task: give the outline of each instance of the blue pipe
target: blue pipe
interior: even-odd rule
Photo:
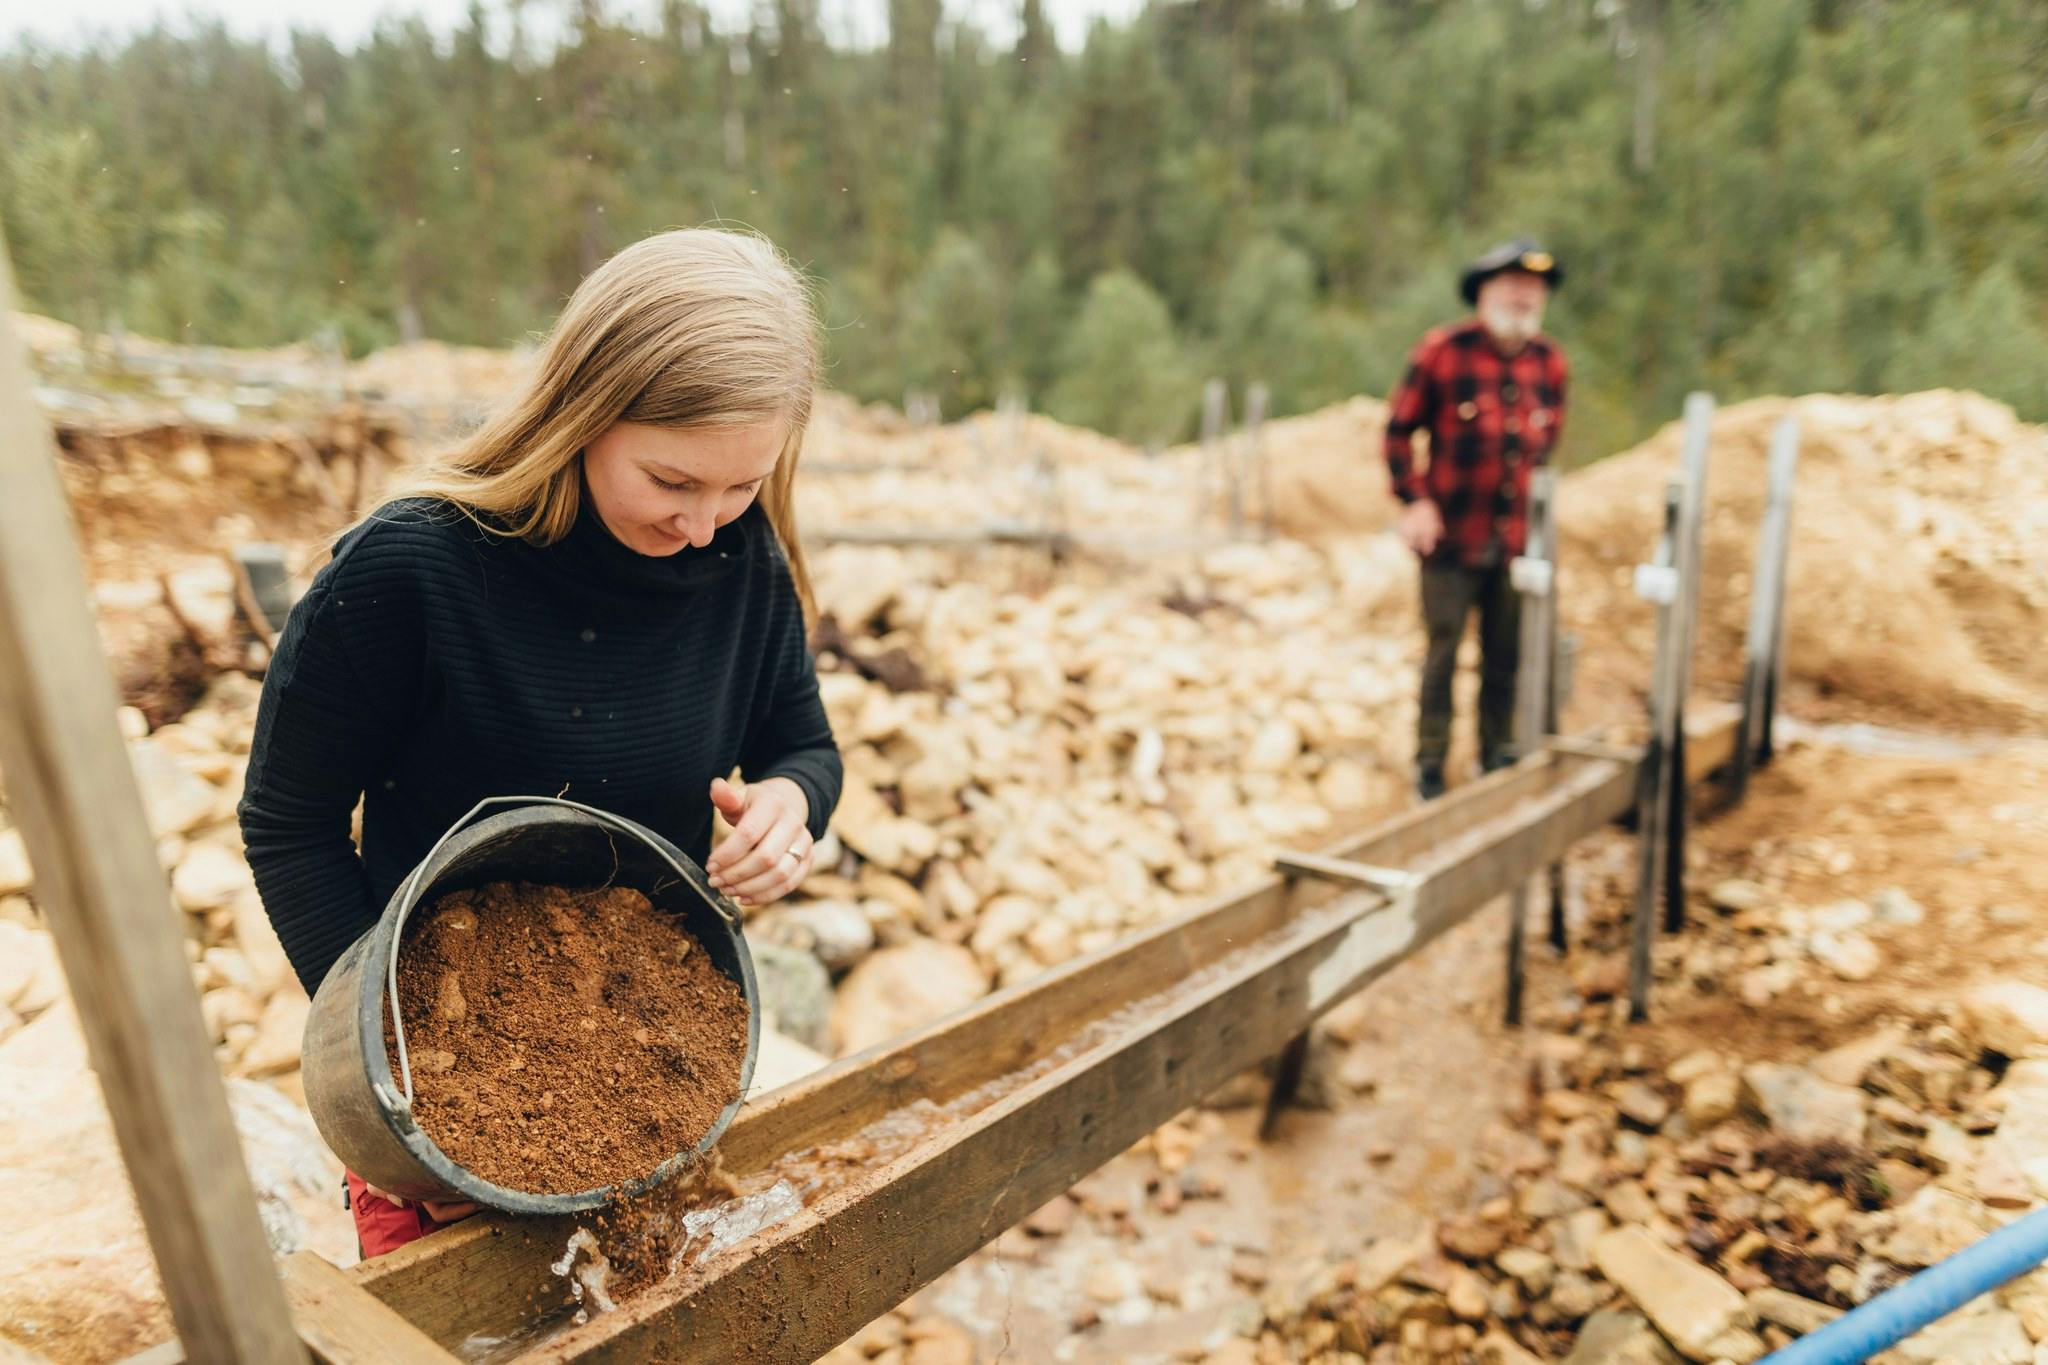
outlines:
[[[2048,1209],[2042,1209],[1988,1236],[1765,1358],[1761,1365],[1854,1365],[1906,1338],[1932,1322],[2048,1260]]]

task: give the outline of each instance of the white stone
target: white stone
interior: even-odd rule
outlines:
[[[263,1008],[254,1039],[240,1058],[237,1070],[245,1076],[260,1078],[295,1070],[299,1067],[310,1002],[295,983],[271,998]]]
[[[18,829],[0,830],[0,895],[15,895],[31,889],[33,879],[23,837]]]
[[[1808,951],[1844,981],[1862,981],[1874,976],[1883,963],[1880,952],[1867,936],[1855,930],[1833,931],[1824,929],[1814,932],[1808,939]]]
[[[1629,1296],[1682,1354],[1695,1361],[1719,1360],[1729,1335],[1747,1328],[1754,1318],[1742,1295],[1714,1272],[1663,1245],[1638,1226],[1612,1230],[1594,1242],[1594,1260],[1602,1274]]]
[[[1800,1067],[1758,1062],[1742,1070],[1744,1094],[1779,1134],[1803,1141],[1839,1141],[1852,1146],[1862,1145],[1867,1104],[1862,1090],[1825,1081]]]
[[[2048,1056],[2048,989],[2024,981],[2004,980],[1982,984],[1964,992],[1961,1002],[1965,1032],[1984,1047],[2011,1057]]]
[[[144,739],[129,745],[130,756],[151,828],[159,836],[185,833],[224,815],[221,790],[194,774],[153,739]]]
[[[980,998],[988,989],[988,977],[971,952],[961,946],[918,938],[903,945],[881,949],[857,965],[842,984],[831,1008],[831,1031],[837,1053],[843,1057],[932,1022]]]
[[[188,913],[201,913],[231,905],[239,898],[254,893],[253,875],[241,854],[214,842],[203,841],[190,845],[171,876],[173,900]]]
[[[870,916],[857,904],[840,900],[820,900],[777,907],[761,917],[769,940],[810,952],[830,971],[848,971],[876,947],[876,931]]]
[[[992,957],[1001,949],[1024,938],[1037,921],[1050,918],[1048,910],[1036,901],[1017,895],[1003,895],[995,898],[982,908],[970,941],[971,950],[985,958]]]
[[[2035,1359],[2035,1348],[2024,1329],[2019,1314],[1996,1308],[1985,1311],[1963,1313],[1937,1321],[1891,1349],[1901,1361],[1977,1365],[2028,1365]]]

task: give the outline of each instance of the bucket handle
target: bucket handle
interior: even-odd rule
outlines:
[[[509,795],[484,798],[453,823],[440,837],[416,865],[406,884],[394,930],[387,974],[387,993],[399,1061],[402,1097],[396,1107],[407,1112],[415,1099],[398,989],[398,958],[405,922],[413,908],[420,877],[451,837],[469,825],[482,811],[495,806],[549,805],[577,810],[622,833],[640,837],[640,831],[620,817],[596,807],[564,798],[538,795]],[[742,923],[727,907],[722,895],[712,898],[713,908],[737,930]],[[678,874],[688,880],[683,868],[657,845],[650,845]]]

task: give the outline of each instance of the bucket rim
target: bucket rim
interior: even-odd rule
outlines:
[[[518,1214],[571,1214],[638,1196],[697,1166],[721,1139],[744,1102],[757,1063],[761,1027],[757,976],[738,910],[714,888],[696,862],[661,835],[628,818],[544,796],[491,798],[510,807],[466,825],[459,820],[393,895],[369,933],[355,1014],[372,1094],[387,1130],[428,1173],[459,1195],[495,1209]],[[452,1160],[417,1123],[391,1066],[383,1035],[385,987],[403,919],[430,898],[436,878],[460,857],[520,829],[541,825],[576,825],[634,837],[665,861],[705,904],[734,947],[742,993],[748,1008],[747,1040],[737,1096],[724,1107],[707,1132],[692,1148],[674,1154],[646,1175],[624,1182],[563,1194],[538,1194],[501,1185]]]

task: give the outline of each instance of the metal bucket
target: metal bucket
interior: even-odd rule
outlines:
[[[692,1150],[675,1154],[650,1174],[635,1181],[567,1194],[536,1194],[502,1187],[453,1162],[415,1123],[402,1016],[396,1028],[401,1074],[393,1076],[382,1029],[387,1002],[397,1018],[396,956],[408,915],[446,893],[504,880],[570,886],[622,885],[639,890],[659,909],[677,917],[704,947],[714,964],[741,987],[748,1009],[748,1035],[739,1088],[742,1097],[751,1082],[759,1045],[759,1000],[755,972],[735,908],[710,887],[701,868],[662,837],[632,821],[579,803],[544,797],[498,797],[481,802],[445,833],[390,901],[376,924],[346,951],[323,980],[311,1007],[304,1039],[302,1074],[307,1103],[324,1139],[346,1166],[369,1183],[398,1196],[419,1199],[462,1198],[522,1215],[574,1213],[642,1192],[698,1162],[721,1137],[742,1102],[736,1097]],[[480,820],[475,817],[491,805],[516,807]]]

